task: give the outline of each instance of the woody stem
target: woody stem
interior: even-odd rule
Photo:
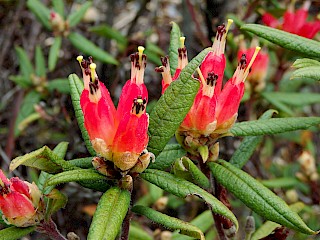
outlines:
[[[57,227],[53,220],[51,218],[47,221],[44,221],[40,223],[41,224],[37,227],[36,231],[44,234],[48,236],[50,239],[55,240],[67,240],[59,231],[57,228]]]

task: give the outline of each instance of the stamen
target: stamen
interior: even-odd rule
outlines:
[[[180,37],[180,48],[184,48],[185,47],[185,43],[184,45],[185,41],[185,37]]]
[[[146,101],[146,99],[142,99],[142,96],[136,96],[138,97],[133,100],[132,113],[138,116],[142,115],[144,112],[146,108],[147,99]]]
[[[233,21],[232,19],[228,19],[228,21],[226,29],[225,37],[226,37],[231,25],[232,25]]]
[[[5,186],[3,181],[0,179],[0,187],[4,187]]]
[[[143,53],[145,49],[143,46],[139,46],[138,48],[139,56],[139,62],[140,68],[142,65],[142,59]]]
[[[96,64],[95,63],[91,63],[89,67],[90,67],[91,73],[91,82],[95,82],[95,76],[96,78],[95,74]]]
[[[243,81],[245,81],[245,80],[249,73],[251,67],[254,62],[254,61],[258,54],[261,49],[261,47],[256,47],[255,51],[248,66],[247,67],[245,72],[244,75]]]
[[[82,55],[80,55],[76,58],[79,63],[79,64],[81,68],[82,69],[83,69],[82,64],[81,64],[84,58]]]
[[[233,22],[233,20],[232,19],[228,19],[227,27],[223,24],[217,27],[217,31],[216,36],[214,42],[212,46],[213,50],[214,53],[219,56],[219,55],[223,54],[225,50],[225,46],[227,34],[230,27]]]
[[[206,80],[207,85],[212,87],[215,86],[216,83],[218,78],[218,75],[213,72],[210,72],[209,71],[208,76]]]
[[[206,82],[201,71],[199,67],[197,68],[197,72],[199,75],[199,77],[203,86],[205,86]]]

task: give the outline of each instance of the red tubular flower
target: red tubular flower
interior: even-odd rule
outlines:
[[[148,161],[143,166],[148,166],[150,159],[145,157],[140,158],[141,154],[146,155],[145,149],[148,142],[147,128],[148,130],[148,115],[146,112],[146,106],[148,99],[148,93],[146,87],[143,82],[143,77],[146,64],[146,55],[143,54],[144,47],[138,47],[139,53],[131,55],[132,68],[131,71],[131,79],[127,81],[122,90],[117,110],[115,108],[108,91],[102,82],[100,82],[95,70],[96,66],[91,59],[85,61],[82,56],[77,57],[83,72],[84,85],[84,89],[81,95],[80,102],[84,117],[84,122],[92,144],[97,153],[109,161],[111,161],[122,171],[127,171],[135,167],[139,161]],[[142,171],[145,169],[139,169],[136,171]]]
[[[312,38],[319,32],[320,28],[320,20],[316,20],[311,22],[307,22],[308,12],[310,5],[310,1],[306,1],[302,7],[295,12],[294,11],[294,7],[290,6],[283,16],[283,22],[279,21],[270,14],[266,13],[262,16],[262,20],[266,25],[274,28],[278,28],[288,32],[302,36],[308,38]]]
[[[43,213],[40,211],[42,203],[41,198],[41,193],[35,184],[31,184],[16,177],[10,179],[9,181],[0,169],[0,209],[5,217],[7,222],[16,226],[21,227],[25,227],[34,225],[38,224],[43,217]]]
[[[252,69],[247,78],[247,82],[249,82],[253,90],[258,91],[262,90],[265,86],[265,79],[267,74],[269,62],[269,56],[267,52],[261,51],[260,51],[257,56],[252,66]],[[247,61],[250,62],[255,51],[255,47],[251,47],[247,49],[243,40],[240,45],[240,48],[238,52],[238,61],[240,61],[244,53],[247,57]]]
[[[244,82],[257,55],[260,48],[256,49],[249,64],[247,66],[247,60],[245,55],[243,55],[237,68],[232,78],[230,78],[222,89],[223,76],[226,65],[226,60],[224,55],[226,38],[228,30],[233,20],[228,20],[228,26],[219,26],[211,51],[206,56],[197,71],[199,76],[200,88],[196,96],[193,104],[186,117],[180,126],[176,134],[177,139],[187,151],[194,155],[201,155],[204,161],[208,159],[213,159],[216,155],[218,151],[215,142],[220,136],[228,132],[236,120],[240,102],[244,92]]]

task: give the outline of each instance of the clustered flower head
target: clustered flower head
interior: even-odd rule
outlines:
[[[187,151],[196,156],[200,154],[204,161],[211,160],[215,158],[218,152],[218,145],[215,144],[217,139],[228,132],[236,120],[239,106],[242,97],[244,93],[244,82],[255,59],[260,49],[257,47],[249,63],[245,54],[242,55],[237,68],[232,78],[222,88],[223,76],[226,65],[226,61],[224,53],[227,33],[229,28],[233,21],[228,19],[228,26],[223,25],[218,27],[216,36],[211,50],[206,56],[197,71],[199,76],[195,79],[200,82],[200,88],[195,98],[194,103],[177,131],[176,136],[178,141]],[[172,79],[170,75],[170,69],[168,64],[165,64],[156,70],[162,69],[163,81],[163,92],[172,81],[178,78],[181,71],[179,67]],[[186,50],[181,55],[179,50],[179,63],[183,62],[187,62]],[[169,59],[165,58],[166,60],[162,63],[167,63]]]
[[[104,84],[100,81],[96,73],[96,66],[90,56],[87,60],[80,56],[76,59],[79,61],[83,73],[84,89],[81,95],[80,102],[84,117],[84,123],[89,135],[92,145],[95,150],[104,161],[113,162],[116,168],[122,173],[133,172],[141,172],[149,165],[151,154],[146,149],[148,141],[147,128],[148,130],[149,117],[146,111],[146,107],[148,100],[148,93],[143,80],[146,63],[146,55],[143,54],[144,47],[138,47],[139,52],[131,55],[131,79],[127,81],[122,90],[117,109],[115,107],[108,91]],[[101,161],[96,157],[93,163],[97,168],[101,168]]]
[[[9,181],[0,169],[0,209],[3,214],[3,218],[8,224],[12,224],[19,227],[25,227],[35,225],[39,223],[44,217],[44,207],[40,191],[35,184],[20,180],[18,177],[13,177]]]
[[[289,6],[288,10],[284,13],[283,17],[283,21],[277,20],[274,16],[269,13],[264,13],[262,17],[262,22],[268,26],[275,28],[278,28],[287,32],[299,35],[308,38],[312,38],[319,32],[320,28],[320,20],[318,19],[308,22],[307,20],[308,16],[308,12],[310,5],[310,1],[306,1],[301,8],[294,12],[294,6],[293,4]]]
[[[252,68],[247,78],[246,83],[249,83],[248,86],[246,84],[246,88],[249,87],[254,91],[258,92],[262,90],[265,86],[265,79],[267,75],[269,62],[269,56],[267,52],[262,50],[258,54],[252,66]],[[255,41],[252,41],[251,45],[252,45],[251,47],[247,48],[245,42],[242,38],[240,41],[240,49],[239,49],[237,57],[239,62],[244,53],[247,57],[247,61],[250,62],[255,52],[256,48],[252,46],[257,45]]]

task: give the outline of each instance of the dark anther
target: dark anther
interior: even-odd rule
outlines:
[[[179,58],[186,58],[187,54],[186,55],[187,51],[186,47],[182,47],[184,48],[178,48],[178,52]]]
[[[133,62],[134,62],[135,58],[135,54],[131,54],[130,57],[130,61]]]
[[[163,66],[159,66],[161,67],[157,67],[156,66],[155,71],[160,73],[164,72]]]
[[[244,69],[246,66],[247,62],[246,55],[244,54],[242,54],[239,64],[240,65],[240,69]]]
[[[207,85],[210,85],[211,87],[215,86],[216,83],[218,78],[218,75],[213,72],[209,72],[206,80]]]
[[[226,32],[225,24],[223,24],[217,27],[217,38],[218,40],[222,40],[222,37]]]
[[[146,107],[146,102],[147,102],[146,98],[142,99],[142,96],[136,96],[138,97],[133,100],[132,112],[135,112],[135,114],[138,114],[144,111]]]
[[[89,65],[92,63],[93,63],[93,57],[91,56],[88,57]]]
[[[162,66],[167,67],[169,58],[168,56],[164,56],[166,57],[161,57],[161,60]]]
[[[96,93],[99,88],[99,81],[97,80],[94,82],[89,82],[90,94],[92,94],[92,95]]]
[[[2,195],[10,193],[10,188],[8,184],[4,183],[4,187],[3,188],[0,184],[0,195]]]

